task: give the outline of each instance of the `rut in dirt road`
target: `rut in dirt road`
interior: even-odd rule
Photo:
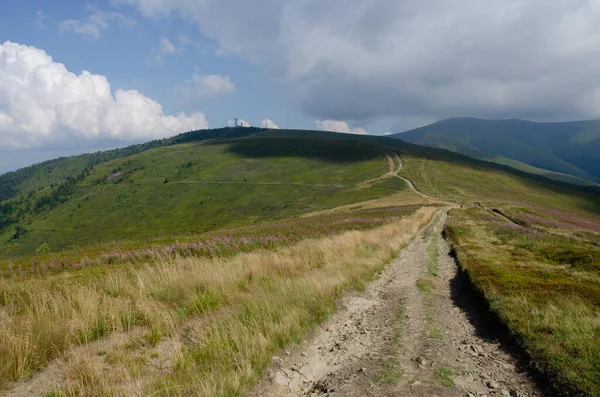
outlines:
[[[441,235],[447,212],[441,210],[434,219],[363,292],[349,292],[342,299],[339,310],[309,338],[296,348],[273,358],[274,365],[267,373],[266,379],[256,389],[254,396],[482,396],[542,396],[533,383],[518,367],[516,359],[506,352],[494,333],[478,320],[477,308],[472,305],[458,274],[456,263],[449,254],[449,247]]]

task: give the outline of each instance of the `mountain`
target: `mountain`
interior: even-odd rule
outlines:
[[[600,120],[553,123],[541,123],[519,120],[487,120],[471,118],[451,118],[423,127],[397,134],[391,136],[413,143],[447,149],[480,159],[512,166],[527,172],[539,173],[551,178],[576,183],[585,183],[580,180],[600,182]],[[565,175],[571,175],[581,179],[569,178]],[[527,165],[537,168],[532,170]]]
[[[26,168],[0,177],[3,186],[12,186],[4,192],[6,199],[0,202],[0,258],[29,255],[45,242],[56,251],[113,241],[137,240],[202,233],[222,228],[240,227],[388,196],[407,187],[399,180],[366,183],[389,173],[385,152],[403,152],[405,157],[422,157],[424,152],[430,159],[442,159],[453,168],[467,166],[487,169],[487,176],[512,174],[518,181],[527,180],[529,184],[536,184],[534,177],[505,167],[480,161],[446,151],[413,145],[388,137],[359,136],[315,131],[269,130],[254,128],[226,128],[204,131],[195,131],[172,138],[110,151],[59,159]],[[469,178],[455,183],[456,187],[466,185],[462,191],[453,193],[466,200],[484,193],[482,182],[475,191],[468,186],[474,178],[468,172]],[[563,190],[562,184],[544,189]],[[503,196],[520,195],[509,189]],[[586,190],[571,190],[577,196]],[[438,192],[430,190],[429,195],[438,196]]]

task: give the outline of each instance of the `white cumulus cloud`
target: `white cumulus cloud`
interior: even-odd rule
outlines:
[[[267,118],[261,121],[261,126],[262,128],[271,129],[280,129],[280,127],[273,121]]]
[[[315,123],[318,130],[337,132],[353,134],[364,135],[368,134],[366,130],[359,128],[352,129],[345,121],[333,120],[317,120]]]
[[[208,128],[204,113],[165,115],[160,104],[135,90],[117,90],[113,93],[106,77],[85,71],[78,75],[67,70],[64,64],[55,62],[43,50],[7,41],[0,46],[0,148],[12,148],[37,147],[45,145],[62,146],[78,141],[109,140],[126,141],[159,138],[190,130]]]
[[[183,100],[188,102],[200,99],[213,99],[218,97],[230,95],[234,93],[236,88],[235,83],[230,80],[229,76],[223,76],[214,74],[208,75],[194,74],[191,78],[185,81],[185,83],[175,88],[175,94],[181,97]]]

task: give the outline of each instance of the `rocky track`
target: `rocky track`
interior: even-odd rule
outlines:
[[[447,245],[441,234],[446,218],[446,211],[440,211],[437,217],[398,256],[381,275],[361,292],[352,291],[344,296],[336,313],[300,345],[273,358],[274,365],[254,392],[254,396],[511,396],[542,396],[534,383],[520,367],[518,359],[510,353],[512,347],[504,341],[502,331],[486,321],[481,309],[470,295]]]

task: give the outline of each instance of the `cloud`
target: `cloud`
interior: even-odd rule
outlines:
[[[401,117],[439,118],[456,115],[492,117],[519,117],[537,119],[564,119],[600,116],[600,3],[596,0],[513,0],[501,2],[493,0],[422,0],[383,0],[372,2],[361,0],[259,0],[248,2],[236,0],[204,1],[172,0],[119,0],[137,7],[146,17],[166,17],[171,15],[194,20],[204,35],[216,39],[219,54],[232,54],[263,65],[273,77],[284,81],[291,96],[300,103],[306,113],[318,119],[363,120],[380,117]]]
[[[165,56],[169,55],[173,55],[181,51],[167,38],[162,35],[159,39],[159,43],[157,47],[152,52],[154,61],[160,64],[164,61]]]
[[[240,119],[238,119],[237,122],[237,126],[240,127],[251,127],[251,124],[244,120]],[[236,122],[235,120],[228,120],[227,122],[227,126],[232,127],[234,127]]]
[[[160,39],[159,48],[158,46],[158,51],[163,54],[173,54],[177,52],[177,48],[171,43],[171,41],[163,36],[161,36]]]
[[[155,61],[156,63],[161,64],[166,56],[174,55],[183,53],[187,45],[195,45],[189,37],[185,33],[180,33],[177,38],[177,46],[170,39],[166,37],[161,35],[159,39],[159,43],[157,47],[152,49],[152,56],[151,60]]]
[[[336,132],[353,134],[364,135],[368,134],[366,130],[359,128],[351,129],[348,124],[344,121],[334,120],[318,120],[315,122],[317,129],[325,131],[331,131]]]
[[[38,28],[41,29],[45,29],[46,27],[45,21],[46,17],[45,13],[40,10],[39,9],[36,13],[35,23]]]
[[[174,92],[182,99],[187,102],[204,99],[212,99],[233,94],[236,88],[234,83],[230,80],[229,76],[211,75],[206,75],[194,74],[191,79],[188,80],[182,85],[175,87]]]
[[[58,26],[59,26],[59,33],[70,32],[75,33],[85,38],[97,40],[101,37],[102,31],[108,29],[112,22],[117,22],[121,25],[127,28],[132,28],[138,25],[136,21],[123,15],[123,14],[115,12],[108,13],[100,10],[92,4],[88,4],[87,9],[89,14],[84,20],[76,20],[70,19],[61,21]]]
[[[271,129],[280,129],[280,128],[276,123],[271,120],[267,118],[261,121],[261,126],[262,128]]]
[[[199,112],[190,114],[165,115],[159,103],[134,90],[117,90],[114,95],[106,77],[85,71],[78,75],[68,71],[64,65],[53,61],[51,57],[40,49],[6,41],[0,48],[0,148],[17,148],[51,146],[62,147],[81,142],[145,140],[170,136],[181,132],[208,127],[204,114]]]

